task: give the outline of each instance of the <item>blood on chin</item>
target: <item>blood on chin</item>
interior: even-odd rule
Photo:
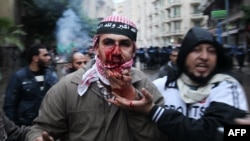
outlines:
[[[121,65],[116,64],[112,63],[114,64],[105,64],[104,67],[107,71],[106,70],[107,74],[108,77],[112,76],[119,77],[123,74],[122,73]]]
[[[129,69],[129,66],[125,66],[124,64],[118,64],[120,65],[117,64],[115,65],[110,66],[112,65],[104,65],[104,67],[107,71],[107,75],[110,76],[121,77],[122,75],[122,71],[126,69]]]
[[[117,59],[116,61],[114,60],[112,61],[108,60],[107,59],[103,65],[104,68],[110,72],[114,74],[122,75],[122,71],[126,69],[129,69],[127,70],[131,69],[133,61],[132,59],[128,61],[122,60],[124,59],[119,59],[119,62]]]

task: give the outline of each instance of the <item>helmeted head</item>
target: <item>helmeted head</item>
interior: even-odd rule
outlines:
[[[188,75],[191,79],[192,80],[198,83],[206,83],[214,74],[225,71],[231,68],[230,61],[229,63],[227,59],[223,48],[216,40],[212,33],[211,34],[208,30],[198,27],[192,27],[187,33],[183,40],[179,53],[177,60],[177,65],[179,69],[179,74],[184,73]]]
[[[97,31],[93,41],[94,46],[96,55],[100,62],[99,66],[114,71],[114,70],[119,72],[123,69],[130,69],[132,66],[133,62],[133,58],[135,54],[136,46],[137,29],[134,23],[130,20],[125,17],[117,15],[112,15],[114,16],[109,16],[103,19],[98,25]]]

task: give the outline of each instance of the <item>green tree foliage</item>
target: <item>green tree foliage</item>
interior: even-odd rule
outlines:
[[[54,41],[55,39],[56,22],[62,15],[62,14],[66,9],[71,8],[75,11],[80,18],[82,23],[82,25],[84,25],[82,30],[86,31],[89,35],[91,37],[93,37],[96,29],[97,24],[97,20],[88,18],[82,11],[81,8],[81,0],[22,0],[23,7],[26,12],[25,16],[22,17],[22,22],[24,25],[24,29],[26,33],[27,31],[27,40],[25,41],[34,41],[35,39],[39,39],[43,42],[44,41]]]
[[[25,32],[22,31],[22,25],[14,25],[13,21],[7,18],[0,18],[0,45],[3,46],[16,46],[22,51],[24,50],[24,46],[21,41],[20,38],[20,36],[25,35]]]
[[[56,26],[56,22],[61,15],[64,10],[68,5],[68,1],[66,0],[23,0],[22,3],[25,12],[26,12],[25,16],[22,17],[22,21],[24,25],[24,30],[28,33],[27,40],[28,41],[34,41],[35,39],[39,39],[42,41],[54,41],[55,39],[55,34],[54,34]]]

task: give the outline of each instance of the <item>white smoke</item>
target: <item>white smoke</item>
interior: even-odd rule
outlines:
[[[83,23],[80,19],[72,9],[67,9],[63,14],[61,18],[57,21],[57,29],[56,33],[57,45],[57,50],[60,55],[65,55],[69,54],[72,50],[83,50],[85,47],[86,49],[90,39],[90,38],[87,34],[83,29]]]

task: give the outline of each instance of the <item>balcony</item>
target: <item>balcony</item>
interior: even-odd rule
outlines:
[[[162,36],[164,37],[175,36],[182,35],[185,33],[181,30],[179,30],[175,29],[177,30],[173,30],[162,33]]]
[[[105,4],[105,0],[97,0],[97,3],[102,6],[103,5]]]
[[[190,4],[193,5],[199,5],[201,2],[201,0],[190,0]]]
[[[191,17],[189,17],[193,20],[203,19],[204,17],[203,18],[203,13],[199,12],[193,12],[195,13],[191,13]]]
[[[169,31],[165,31],[160,35],[163,37],[169,37],[171,34],[171,32]]]
[[[153,0],[150,2],[154,3],[159,0]]]
[[[169,2],[170,7],[177,6],[182,4],[181,1],[182,0],[173,0]]]
[[[159,15],[159,12],[157,8],[154,8],[156,9],[152,11],[152,15]]]
[[[173,36],[179,35],[183,35],[183,31],[181,30],[174,30],[170,32],[170,35]]]
[[[152,24],[152,26],[159,27],[159,22],[155,21],[153,21]]]
[[[166,17],[165,19],[164,17],[163,23],[167,23],[171,22],[171,18],[170,17]]]
[[[166,10],[171,8],[171,5],[167,3],[167,4],[164,5],[163,8],[166,9]]]
[[[171,15],[170,17],[170,21],[178,21],[182,20],[181,16],[179,15]]]

